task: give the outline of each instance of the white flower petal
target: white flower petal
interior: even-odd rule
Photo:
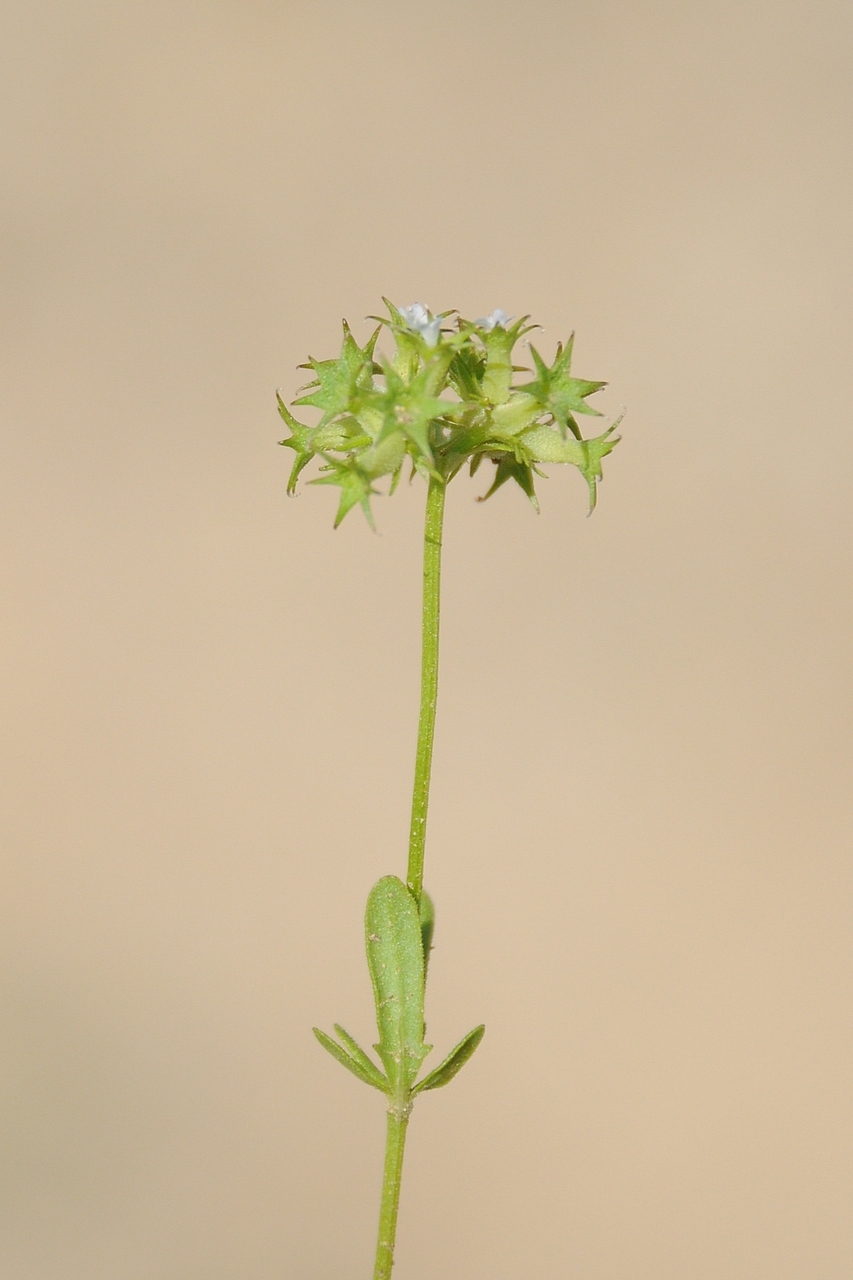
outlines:
[[[416,302],[410,306],[401,309],[400,313],[408,328],[420,335],[429,347],[434,347],[438,344],[440,335],[441,321],[439,317],[430,320],[429,311],[423,304]]]
[[[401,309],[401,314],[406,324],[411,328],[419,330],[425,325],[429,323],[429,316],[427,308],[419,302],[415,302],[410,306]]]
[[[440,316],[418,328],[428,347],[435,347],[439,343],[441,323]]]
[[[502,309],[498,308],[492,312],[489,316],[478,318],[474,323],[481,328],[490,331],[497,327],[505,327],[512,318],[508,316]]]

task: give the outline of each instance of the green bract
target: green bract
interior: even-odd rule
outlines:
[[[511,324],[502,311],[472,322],[458,316],[443,328],[452,312],[434,316],[419,304],[401,310],[385,299],[388,312],[363,348],[358,346],[346,322],[339,358],[306,363],[315,376],[293,405],[315,407],[322,415],[314,427],[298,421],[278,396],[279,410],[292,435],[280,442],[296,453],[287,489],[293,494],[300,473],[315,456],[321,459],[321,475],[311,483],[336,485],[342,490],[335,526],[358,504],[372,526],[371,502],[376,482],[387,476],[393,493],[407,457],[415,471],[446,483],[467,463],[473,475],[485,457],[497,466],[487,498],[507,480],[515,480],[538,510],[533,475],[543,476],[538,464],[566,462],[578,467],[589,485],[589,512],[595,506],[602,459],[616,446],[618,420],[601,435],[584,441],[575,415],[600,415],[586,401],[606,383],[575,378],[570,373],[572,341],[559,346],[550,367],[531,344],[534,370],[513,364],[513,348],[533,327],[525,316]],[[390,359],[375,351],[383,325],[392,333],[396,347]]]

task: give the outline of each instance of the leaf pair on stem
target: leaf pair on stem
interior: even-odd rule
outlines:
[[[384,1073],[341,1026],[334,1025],[340,1043],[315,1027],[314,1034],[327,1051],[362,1081],[387,1094],[389,1111],[406,1117],[417,1094],[446,1085],[460,1071],[479,1045],[485,1030],[482,1024],[470,1032],[435,1069],[417,1082],[418,1073],[432,1046],[425,1044],[424,998],[426,973],[434,919],[432,904],[427,894],[422,894],[420,910],[409,888],[394,875],[381,878],[369,894],[365,922],[367,959],[374,991],[379,1041],[374,1047],[384,1067]]]

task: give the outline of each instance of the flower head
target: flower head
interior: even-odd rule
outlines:
[[[423,338],[428,347],[436,347],[439,341],[441,322],[440,317],[431,318],[428,310],[422,303],[416,302],[410,306],[402,308],[400,313],[406,325]]]
[[[312,482],[340,489],[337,524],[357,505],[369,520],[376,483],[386,478],[393,494],[406,463],[430,482],[448,483],[467,463],[473,475],[484,461],[497,467],[488,497],[513,479],[538,510],[534,485],[543,465],[567,462],[578,469],[588,485],[590,511],[594,507],[603,460],[618,443],[617,422],[601,434],[584,439],[578,415],[596,414],[587,399],[606,384],[577,378],[571,372],[572,340],[559,345],[550,365],[530,346],[534,370],[513,363],[514,346],[534,327],[526,314],[515,320],[499,308],[473,322],[458,316],[454,327],[447,311],[436,316],[419,301],[400,309],[387,298],[388,317],[372,316],[378,326],[363,347],[358,345],[345,321],[341,354],[335,359],[307,361],[315,376],[294,403],[321,412],[315,427],[298,421],[279,397],[279,410],[291,434],[281,442],[295,453],[287,491],[293,492],[298,478],[313,458],[321,462],[320,475]],[[391,358],[375,350],[384,325],[397,347]]]

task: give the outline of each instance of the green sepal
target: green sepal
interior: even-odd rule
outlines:
[[[340,357],[319,362],[310,357],[308,365],[316,375],[315,380],[302,389],[310,392],[293,402],[297,405],[317,407],[324,412],[319,425],[324,426],[344,412],[351,411],[360,391],[370,390],[372,386],[373,364],[373,353],[379,330],[375,331],[364,348],[360,348],[354,339],[347,323],[343,321],[344,334]]]
[[[485,1025],[481,1024],[466,1035],[441,1064],[414,1086],[411,1093],[412,1098],[419,1093],[444,1086],[453,1079],[472,1056],[482,1039],[485,1032]]]
[[[383,296],[382,300],[388,308],[390,319],[371,315],[366,318],[378,321],[379,326],[386,326],[394,335],[396,346],[395,354],[392,362],[394,370],[407,381],[417,372],[423,344],[416,333],[406,324],[401,312],[389,299]]]
[[[423,1060],[431,1047],[424,1044],[424,952],[418,907],[412,894],[403,882],[394,876],[386,876],[376,883],[369,896],[365,920],[367,958],[374,992],[379,1039],[376,1049],[387,1073],[391,1096],[405,1105]]]
[[[448,372],[448,383],[459,396],[461,401],[482,402],[483,398],[482,382],[486,367],[486,357],[484,353],[472,345],[466,345],[455,351]]]
[[[398,475],[407,452],[407,439],[403,431],[397,430],[379,438],[377,442],[358,454],[359,469],[370,478],[377,479],[385,475]]]
[[[580,433],[572,415],[576,413],[600,416],[598,411],[586,404],[586,398],[605,386],[606,382],[577,379],[570,376],[570,369],[574,338],[572,334],[565,347],[558,343],[555,359],[551,367],[547,366],[531,343],[530,348],[537,374],[536,379],[517,389],[535,397],[542,410],[551,413],[564,435],[567,427],[580,439]]]
[[[500,439],[515,437],[532,426],[542,415],[542,410],[535,397],[524,392],[513,391],[505,402],[495,407],[491,413],[491,421],[496,437]]]
[[[606,432],[589,440],[563,439],[551,428],[546,426],[536,428],[523,436],[523,447],[534,461],[545,463],[556,462],[568,462],[578,467],[588,484],[590,499],[588,515],[595,509],[597,497],[597,481],[602,478],[601,460],[614,449],[621,437],[613,435],[622,419],[622,414]]]
[[[440,473],[436,471],[435,467],[429,465],[422,457],[412,454],[413,474],[419,474],[428,484],[431,479],[442,479]]]
[[[291,432],[291,436],[278,442],[282,446],[292,448],[296,455],[287,485],[287,494],[292,495],[295,491],[298,478],[301,472],[316,454],[312,444],[314,429],[297,421],[289,411],[278,391],[276,395],[279,413]]]
[[[361,506],[371,528],[375,530],[370,504],[370,497],[376,493],[371,484],[370,478],[360,468],[353,457],[344,462],[327,454],[322,454],[327,464],[325,468],[327,473],[311,481],[314,485],[338,485],[341,489],[341,496],[334,524],[336,529],[348,513],[357,504]]]
[[[450,366],[457,352],[465,341],[465,335],[458,333],[442,334],[440,342],[435,348],[424,348],[424,367],[421,374],[424,391],[429,395],[438,397],[447,384]],[[439,401],[446,407],[451,403],[458,408],[454,402]]]
[[[387,1079],[351,1037],[336,1024],[335,1030],[350,1050],[349,1052],[316,1026],[313,1031],[320,1044],[339,1062],[363,1082],[385,1093],[388,1093],[389,1085]]]
[[[372,443],[372,437],[365,431],[358,418],[347,414],[324,426],[316,427],[311,438],[311,445],[315,453],[324,454],[330,451],[341,452],[361,451]]]
[[[494,405],[505,403],[509,397],[513,368],[511,357],[512,349],[522,334],[530,331],[534,326],[525,325],[530,316],[523,316],[508,328],[498,324],[490,331],[476,330],[486,349],[486,366],[482,381],[482,396],[490,403]]]
[[[389,436],[402,431],[414,447],[413,456],[423,462],[431,473],[436,472],[430,437],[430,424],[436,420],[459,412],[461,407],[458,403],[441,399],[432,393],[433,368],[428,364],[406,383],[391,364],[386,363],[383,367],[386,382],[385,393],[375,394],[372,402],[383,411],[384,423],[375,443],[380,444]]]
[[[481,502],[485,501],[490,497],[507,481],[511,479],[515,480],[529,499],[535,510],[539,513],[540,507],[535,492],[532,466],[528,463],[521,461],[511,452],[505,452],[497,461],[496,473],[492,484],[488,491],[477,500]],[[526,446],[527,437],[523,439]]]

